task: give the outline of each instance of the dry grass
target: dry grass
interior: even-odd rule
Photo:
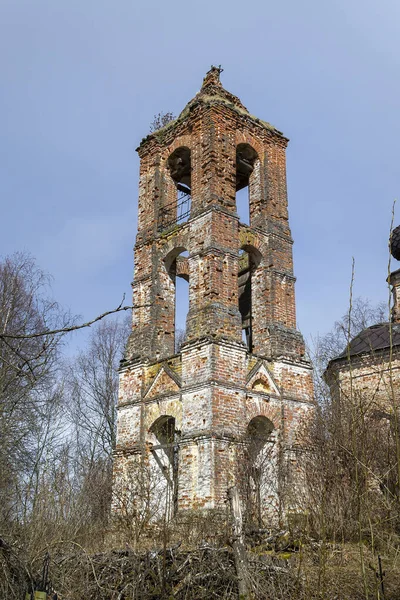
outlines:
[[[210,542],[191,544],[187,535],[177,543],[134,551],[127,543],[123,549],[110,549],[100,553],[90,554],[77,543],[61,542],[48,549],[50,555],[49,570],[51,589],[57,591],[59,600],[170,600],[237,599],[237,581],[232,550],[226,537],[224,545],[221,531],[220,544],[212,546]],[[363,559],[366,566],[365,581],[362,575],[359,544],[350,543],[324,543],[308,539],[303,542],[288,540],[283,545],[277,536],[276,543],[271,544],[270,537],[264,540],[248,541],[248,578],[252,591],[252,600],[360,600],[365,598],[385,600],[400,600],[400,547],[388,546],[381,555],[384,589],[383,595],[379,576],[378,555],[366,542],[363,548]],[[37,584],[41,581],[44,553],[29,560],[22,553],[4,543],[0,547],[0,597],[21,598],[32,580]],[[183,533],[182,523],[175,533]],[[207,532],[204,524],[202,533]]]

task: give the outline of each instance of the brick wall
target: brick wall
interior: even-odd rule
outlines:
[[[392,353],[389,348],[383,350],[373,351],[357,356],[353,356],[350,361],[346,358],[332,362],[329,367],[326,375],[327,381],[330,386],[334,398],[343,402],[351,402],[356,396],[362,398],[368,411],[392,413],[400,387],[400,353],[398,347],[393,347]]]

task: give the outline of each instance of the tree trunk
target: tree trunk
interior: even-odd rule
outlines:
[[[232,518],[233,543],[232,544],[233,548],[236,572],[238,580],[238,590],[240,600],[246,600],[250,598],[247,579],[248,572],[247,561],[247,557],[242,527],[242,510],[238,491],[235,485],[228,490],[228,496]]]

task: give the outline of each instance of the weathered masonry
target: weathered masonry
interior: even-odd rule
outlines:
[[[178,118],[144,139],[138,150],[141,161],[137,235],[135,249],[134,302],[133,327],[120,372],[119,419],[114,471],[116,484],[123,487],[139,460],[161,474],[174,511],[197,508],[217,508],[225,501],[227,488],[249,476],[258,514],[277,504],[278,462],[295,463],[297,433],[303,416],[313,403],[312,373],[301,334],[296,330],[295,299],[291,235],[288,220],[285,160],[286,138],[272,126],[251,115],[238,98],[221,87],[219,68],[211,67],[198,94],[189,102]],[[175,331],[175,279],[185,278],[189,285],[189,305],[184,342],[176,352]],[[235,193],[244,188],[248,190],[249,224],[239,222]]]

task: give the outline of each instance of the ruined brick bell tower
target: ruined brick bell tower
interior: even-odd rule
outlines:
[[[141,160],[138,217],[133,288],[134,306],[132,331],[121,366],[117,444],[114,467],[115,481],[120,484],[128,477],[140,455],[161,475],[165,485],[161,497],[168,493],[173,511],[197,508],[217,508],[225,500],[227,489],[243,476],[243,451],[254,440],[256,451],[252,460],[258,460],[269,449],[264,486],[258,488],[259,513],[277,503],[277,448],[286,461],[294,463],[297,426],[313,402],[312,374],[301,334],[296,330],[295,299],[291,235],[288,219],[285,160],[286,138],[272,126],[251,115],[238,98],[225,90],[220,83],[220,69],[213,66],[206,76],[200,91],[176,119],[143,140],[138,151]],[[184,342],[176,353],[175,336],[175,284],[177,276],[189,281],[189,305]],[[236,192],[248,188],[250,224],[240,223],[236,205]]]

